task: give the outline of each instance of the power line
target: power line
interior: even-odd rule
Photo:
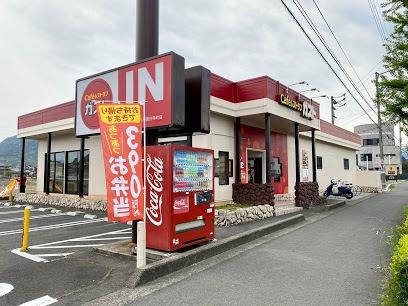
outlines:
[[[307,22],[319,39],[332,58],[336,63],[346,77],[350,83],[352,85],[359,95],[372,110],[375,114],[377,112],[376,111],[366,99],[349,75],[341,63],[335,55],[323,37],[311,19],[301,4],[296,0],[292,0],[300,12]],[[351,92],[350,93],[352,96]]]
[[[309,35],[293,13],[287,5],[284,0],[280,0],[283,5],[288,12],[299,27],[312,45],[331,70],[336,77],[342,84],[347,91],[354,100],[364,112],[371,121],[378,127],[379,127],[377,122],[371,118],[371,117],[361,104],[356,98],[351,91],[340,77],[336,71],[323,54],[317,46]],[[370,107],[372,109],[371,105],[363,98]],[[293,1],[296,5],[295,0],[293,0]],[[300,8],[297,5],[298,9]],[[308,21],[309,25],[311,24]],[[354,84],[355,87],[355,85],[353,82],[352,85]],[[316,35],[318,35],[317,32]],[[303,14],[302,15],[305,17]],[[360,95],[361,97],[361,92]]]
[[[387,35],[386,36],[385,26],[383,21],[381,9],[379,4],[378,0],[377,1],[373,0],[371,0],[375,9],[375,11],[376,11],[380,26],[381,26],[382,32],[384,36],[384,40],[386,39]],[[377,5],[378,3],[378,7]]]
[[[351,92],[344,82],[337,73],[328,61],[324,56],[320,50],[316,45],[303,27],[294,15],[290,9],[287,5],[284,0],[280,0],[282,4],[283,4],[285,8],[308,39],[318,53],[329,67],[336,77],[342,84],[356,102],[366,114],[370,119],[370,120],[376,124],[377,124],[370,116],[360,103]]]
[[[359,118],[365,115],[364,113],[360,113],[358,114],[353,116],[344,122],[342,122],[346,125]]]
[[[313,2],[329,30],[332,35],[337,43],[337,44],[345,57],[348,63],[352,69],[354,73],[357,77],[361,84],[364,88],[370,98],[373,100],[373,98],[368,91],[366,87],[358,74],[355,69],[353,64],[351,62],[345,51],[333,31],[327,20],[315,0],[313,0]]]
[[[382,29],[381,26],[380,20],[378,20],[378,16],[377,13],[378,13],[374,4],[371,0],[367,0],[370,7],[371,13],[373,17],[378,31],[380,35],[382,41],[384,42],[385,38],[385,34]]]

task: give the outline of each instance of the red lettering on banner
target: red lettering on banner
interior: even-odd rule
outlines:
[[[108,221],[114,221],[125,222],[143,219],[143,188],[142,183],[143,167],[140,157],[142,154],[142,126],[141,105],[134,105],[108,104],[98,104],[98,111],[99,123],[101,130],[101,138],[105,167],[107,198],[107,205]],[[129,116],[117,118],[122,114],[133,114],[133,117]],[[117,114],[112,118],[110,116],[114,114]]]

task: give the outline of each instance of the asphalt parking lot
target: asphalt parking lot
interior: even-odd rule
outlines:
[[[42,301],[42,305],[51,305],[61,298],[103,279],[108,271],[112,272],[103,258],[95,258],[102,255],[90,255],[85,253],[96,246],[119,240],[130,239],[131,235],[131,225],[115,223],[108,223],[104,213],[93,215],[83,211],[70,209],[53,208],[45,206],[35,206],[31,208],[29,247],[29,252],[20,252],[22,234],[23,216],[25,205],[10,205],[5,201],[0,201],[0,305],[19,305],[28,302],[30,306]],[[90,264],[91,260],[96,264]],[[75,256],[76,260],[71,259]]]

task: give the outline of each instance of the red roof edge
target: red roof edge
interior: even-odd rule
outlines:
[[[320,122],[320,128],[321,132],[329,134],[333,136],[341,138],[357,144],[360,145],[361,143],[361,137],[357,134],[337,126],[330,123],[321,119]]]
[[[17,128],[20,129],[26,128],[55,121],[71,118],[75,116],[75,101],[70,101],[64,103],[33,112],[19,116],[18,121]]]

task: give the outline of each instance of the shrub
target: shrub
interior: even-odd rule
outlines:
[[[391,251],[393,254],[395,250],[401,237],[404,235],[408,234],[408,207],[407,205],[404,209],[403,216],[404,214],[404,220],[402,224],[397,226],[396,227],[396,228],[392,231],[390,239]]]
[[[406,234],[400,238],[398,245],[394,254],[391,259],[389,280],[385,287],[385,291],[382,297],[382,305],[408,305],[408,235]]]
[[[403,305],[408,305],[408,206],[406,206],[404,210],[404,222],[399,226],[397,226],[391,238],[393,254],[391,258],[390,269],[388,279],[384,287],[384,291],[381,300],[381,304],[386,306]]]

